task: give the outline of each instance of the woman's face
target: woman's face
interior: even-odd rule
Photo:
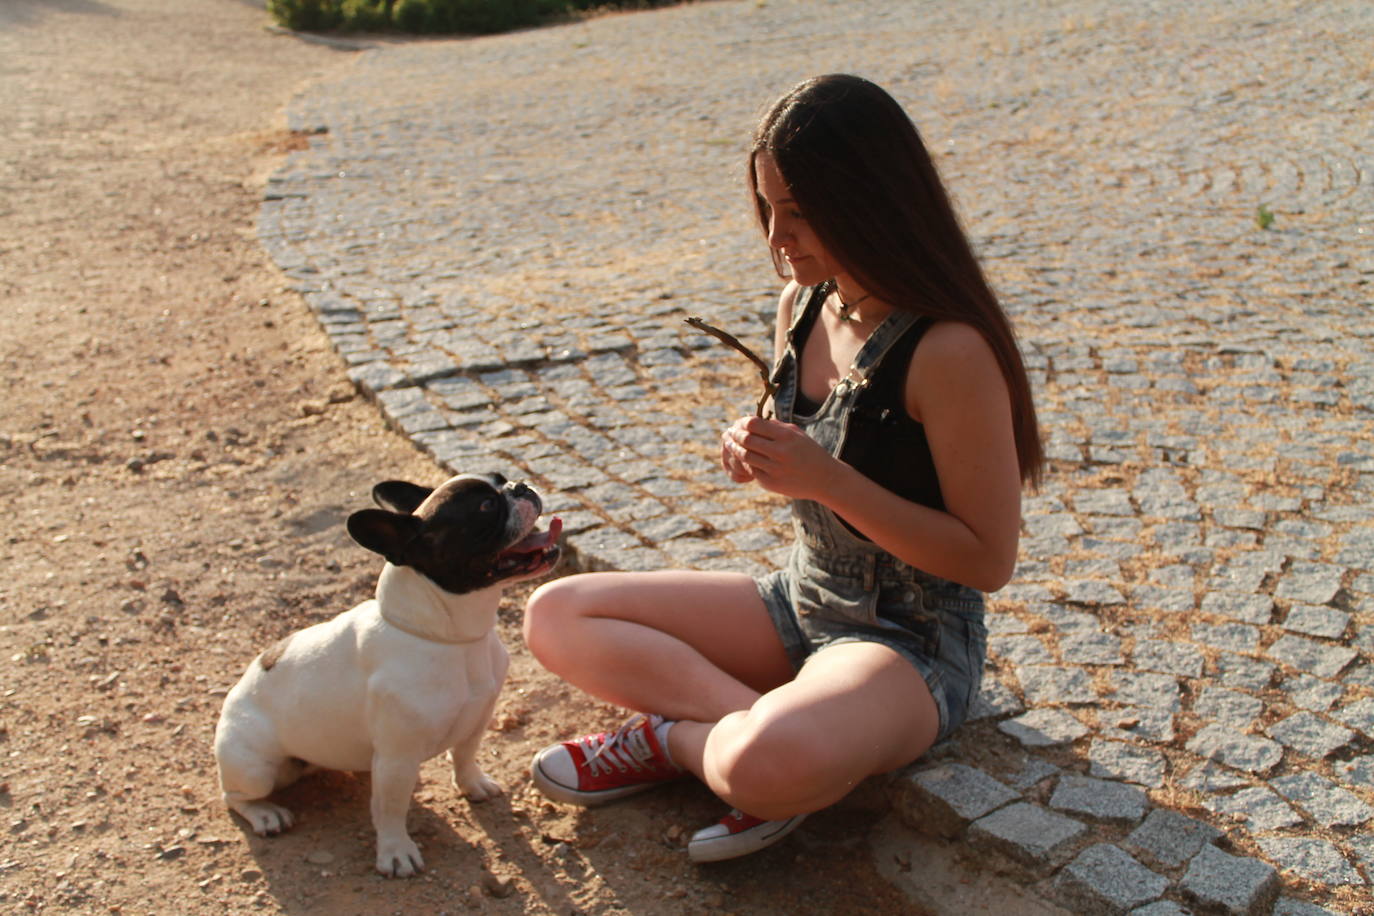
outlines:
[[[804,286],[812,286],[829,279],[839,277],[843,272],[821,243],[793,199],[772,155],[767,150],[755,154],[754,165],[757,190],[764,202],[768,225],[768,243],[790,267],[793,280]]]

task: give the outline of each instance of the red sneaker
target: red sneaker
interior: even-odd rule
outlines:
[[[535,755],[531,767],[533,782],[546,796],[559,801],[587,806],[597,805],[640,792],[685,775],[685,771],[673,763],[654,730],[665,721],[661,716],[634,715],[615,732],[591,735],[547,747]]]
[[[798,827],[808,815],[802,814],[781,820],[765,821],[736,809],[732,811],[715,824],[696,832],[687,845],[690,860],[700,863],[724,860],[751,854],[773,845]]]

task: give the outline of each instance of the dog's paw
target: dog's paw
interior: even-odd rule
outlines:
[[[406,836],[389,840],[378,839],[376,865],[377,871],[388,877],[410,877],[424,870],[424,862],[419,850],[415,843]]]
[[[485,801],[503,794],[503,788],[479,769],[472,773],[466,774],[461,778],[455,777],[454,784],[461,794],[473,802]]]
[[[255,833],[260,836],[268,836],[280,833],[294,825],[293,817],[289,810],[281,806],[265,801],[237,802],[233,807],[249,824]]]

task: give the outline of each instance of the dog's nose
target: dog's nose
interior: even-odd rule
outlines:
[[[507,484],[506,488],[512,497],[516,498],[527,497],[533,494],[533,490],[523,482],[514,482]]]

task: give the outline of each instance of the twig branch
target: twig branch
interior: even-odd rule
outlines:
[[[777,390],[771,379],[771,366],[747,346],[732,335],[705,322],[700,317],[689,317],[684,320],[688,325],[713,337],[750,359],[757,367],[765,390],[756,405],[756,415],[762,417],[764,406]]]

